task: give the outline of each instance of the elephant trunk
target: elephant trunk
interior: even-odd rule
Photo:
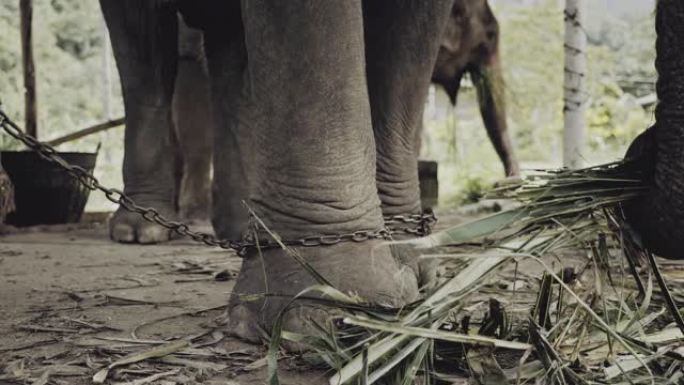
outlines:
[[[630,204],[626,211],[628,221],[640,234],[645,246],[655,253],[663,257],[674,259],[684,258],[684,2],[677,0],[658,0],[656,17],[657,48],[656,68],[658,72],[657,92],[659,101],[656,111],[656,125],[645,132],[635,141],[628,152],[627,157],[639,157],[642,169],[649,175],[650,191],[644,198]]]
[[[507,129],[505,99],[505,87],[503,73],[497,46],[495,46],[492,54],[479,63],[472,65],[469,70],[476,88],[481,116],[488,135],[496,151],[504,166],[506,176],[516,176],[520,173],[517,159],[514,152],[512,143]]]

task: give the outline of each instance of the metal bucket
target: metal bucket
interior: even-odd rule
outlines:
[[[7,216],[5,223],[16,226],[28,226],[42,224],[53,224],[76,223],[81,219],[90,191],[66,171],[40,157],[37,153],[28,151],[3,151],[0,155],[3,166],[15,187],[15,197],[16,211]],[[92,173],[96,164],[97,153],[62,152],[58,154],[68,163],[79,166]]]

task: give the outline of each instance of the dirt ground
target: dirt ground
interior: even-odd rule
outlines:
[[[225,306],[241,261],[234,253],[201,246],[185,239],[162,245],[144,246],[115,244],[108,239],[105,225],[43,227],[0,237],[0,384],[87,384],[98,370],[124,355],[150,349],[167,340],[207,334],[195,340],[191,349],[184,349],[172,359],[151,360],[112,371],[106,383],[213,384],[262,384],[266,373],[263,347],[246,344],[223,335],[221,323],[225,318]],[[282,382],[288,384],[318,383],[325,378],[323,373],[300,373],[285,361]],[[152,380],[154,375],[162,375],[155,381],[145,382],[140,379]]]
[[[265,347],[244,343],[224,335],[225,307],[241,262],[240,258],[232,252],[206,247],[187,240],[177,240],[167,244],[146,246],[117,244],[109,241],[105,223],[88,223],[79,225],[47,226],[13,231],[0,237],[0,384],[90,384],[95,373],[123,356],[152,349],[170,340],[194,337],[192,348],[185,348],[171,358],[153,359],[111,370],[105,383],[112,384],[262,384],[266,377]],[[309,370],[293,357],[281,359],[281,382],[285,384],[306,384],[327,383],[327,373]],[[442,219],[440,228],[460,222],[463,218],[452,214]]]

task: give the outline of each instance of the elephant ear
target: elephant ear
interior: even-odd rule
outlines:
[[[450,21],[445,28],[443,38],[441,42],[440,49],[445,51],[451,54],[455,54],[459,52],[462,46],[463,29],[461,25],[458,21]]]
[[[499,42],[500,36],[500,28],[497,20],[492,10],[487,1],[485,1],[480,17],[481,17],[481,21],[484,28],[487,51],[490,55],[498,51]]]

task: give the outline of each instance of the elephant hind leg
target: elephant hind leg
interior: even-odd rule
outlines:
[[[211,89],[211,124],[213,128],[211,135],[214,150],[212,159],[213,177],[211,187],[211,221],[217,235],[223,238],[240,239],[248,225],[248,214],[243,202],[248,201],[253,170],[251,154],[255,151],[251,140],[253,123],[260,117],[251,115],[245,105],[246,101],[242,94],[247,63],[241,12],[238,1],[224,1],[219,8],[195,12],[204,16],[200,19],[204,22],[204,46]]]
[[[384,214],[388,215],[418,213],[421,208],[417,166],[418,132],[421,127],[424,105],[440,44],[440,38],[449,16],[452,0],[439,0],[419,2],[407,0],[374,0],[363,2],[364,13],[366,68],[373,127],[377,151],[377,186]]]
[[[213,140],[214,120],[212,114],[209,79],[203,59],[201,32],[180,24],[180,55],[173,99],[173,119],[178,145],[180,164],[177,177],[178,195],[177,203],[179,214],[182,218],[194,220],[208,220],[211,201],[211,163],[213,148]]]
[[[157,209],[161,214],[172,217],[175,213],[174,204],[173,148],[170,136],[172,131],[171,104],[177,60],[177,23],[175,7],[171,3],[153,2],[140,2],[136,0],[101,0],[101,6],[111,37],[114,54],[121,79],[126,117],[123,173],[124,191],[139,204]],[[169,240],[169,231],[146,221],[138,215],[132,215],[120,207],[110,221],[110,235],[115,240],[123,242],[153,243]]]

